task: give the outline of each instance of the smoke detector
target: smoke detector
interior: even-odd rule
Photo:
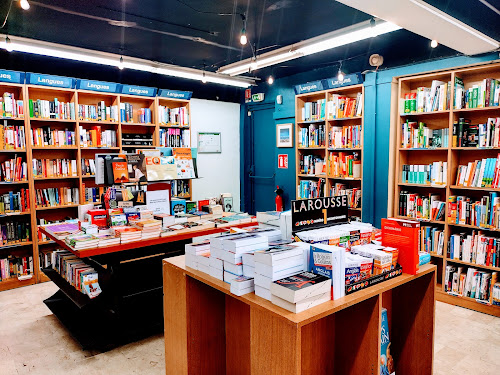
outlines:
[[[369,64],[374,67],[378,67],[382,65],[383,63],[383,56],[376,54],[372,54],[369,58]]]

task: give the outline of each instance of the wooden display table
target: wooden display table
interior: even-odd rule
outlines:
[[[59,287],[59,291],[44,301],[47,306],[67,328],[84,349],[106,350],[163,331],[163,295],[161,267],[163,258],[184,254],[184,246],[194,238],[227,231],[230,228],[213,228],[117,245],[78,250],[73,249],[48,230],[40,227],[41,231],[63,248],[71,252],[98,271],[102,293],[93,299],[77,290],[54,269],[46,268],[41,271]],[[258,225],[257,222],[233,225],[239,228]]]
[[[204,273],[185,266],[184,255],[163,260],[166,373],[178,375],[193,374],[251,374],[255,375],[344,374],[362,375],[379,374],[381,311],[382,307],[387,308],[391,343],[391,350],[395,363],[396,374],[432,374],[435,298],[436,267],[432,265],[422,266],[419,274],[415,276],[406,274],[368,288],[337,300],[328,302],[298,314],[293,314],[252,293],[239,297],[230,293],[228,284]]]

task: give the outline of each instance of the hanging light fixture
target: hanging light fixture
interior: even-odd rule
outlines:
[[[28,1],[29,0],[20,0],[20,5],[23,10],[28,10],[30,9],[30,5]]]

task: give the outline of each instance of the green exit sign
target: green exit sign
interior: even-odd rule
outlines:
[[[264,100],[264,93],[255,93],[257,94],[252,94],[252,101],[255,102],[260,102]]]

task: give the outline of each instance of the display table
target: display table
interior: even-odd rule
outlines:
[[[64,249],[69,250],[98,272],[102,293],[93,299],[77,290],[55,270],[51,268],[42,269],[46,276],[58,286],[59,290],[44,302],[65,326],[84,349],[95,349],[103,351],[163,331],[163,295],[161,266],[163,258],[184,254],[184,246],[194,238],[226,231],[230,228],[214,228],[194,231],[119,245],[78,250],[72,248],[48,230],[40,227],[40,230]],[[256,221],[232,226],[241,228],[257,225]]]
[[[379,374],[381,311],[382,307],[387,308],[391,343],[391,353],[394,359],[396,374],[432,374],[434,327],[436,268],[433,264],[422,266],[418,275],[414,276],[406,274],[368,288],[337,300],[328,302],[298,314],[291,313],[252,293],[239,297],[230,293],[229,285],[204,273],[185,266],[184,255],[163,260],[165,353],[166,373],[178,375],[191,374],[254,374],[292,375],[305,374],[353,374],[358,375]]]

